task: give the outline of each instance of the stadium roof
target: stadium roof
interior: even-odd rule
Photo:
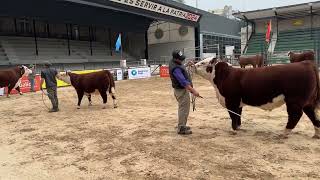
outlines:
[[[200,21],[201,15],[197,9],[193,9],[188,6],[184,6],[183,4],[170,0],[59,0],[61,1],[65,1],[96,7],[107,9],[111,9],[120,12],[132,13],[133,14],[153,19],[184,23],[190,25],[196,25]]]
[[[300,17],[310,16],[311,14],[316,15],[320,15],[320,1],[316,1],[314,2],[305,3],[299,4],[286,6],[278,7],[271,8],[258,10],[242,12],[238,12],[233,14],[235,17],[246,20],[250,20],[269,19],[275,17],[282,19],[288,19]]]

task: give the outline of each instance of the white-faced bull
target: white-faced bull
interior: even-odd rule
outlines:
[[[320,96],[319,79],[318,70],[312,61],[306,61],[283,65],[274,66],[251,69],[243,69],[231,67],[231,66],[224,62],[219,62],[215,59],[210,58],[200,61],[195,65],[197,73],[211,82],[216,91],[217,97],[222,106],[240,115],[242,112],[242,107],[247,105],[252,106],[259,107],[262,109],[271,111],[273,109],[279,107],[284,104],[286,104],[288,116],[288,121],[286,126],[284,135],[286,136],[294,129],[304,112],[309,118],[313,124],[315,129],[315,133],[314,138],[320,138],[320,122],[316,112],[319,108]],[[241,123],[241,117],[229,112],[230,117],[232,121],[232,126],[233,130],[239,130]]]
[[[25,66],[16,66],[16,67],[0,70],[0,88],[3,87],[8,87],[8,92],[7,96],[8,98],[12,89],[16,89],[22,96],[22,91],[21,93],[20,88],[21,80],[22,76],[29,76],[27,75],[33,72],[28,68]]]

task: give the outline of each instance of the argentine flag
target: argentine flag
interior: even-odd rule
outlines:
[[[121,47],[121,33],[119,33],[119,35],[115,45],[116,47],[116,51],[119,51]]]

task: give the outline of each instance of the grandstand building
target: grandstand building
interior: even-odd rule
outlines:
[[[143,59],[155,61],[160,61],[162,57],[170,56],[173,49],[178,48],[185,50],[189,57],[202,56],[206,53],[224,54],[224,46],[231,45],[240,50],[240,22],[222,17],[169,0],[31,0],[27,1],[13,0],[2,0],[0,8],[0,67],[6,67],[18,64],[41,64],[45,61],[50,61],[57,68],[61,70],[68,69],[75,69],[79,70],[118,67],[120,59],[126,59],[128,64],[133,65]],[[117,51],[114,46],[121,33],[121,50]],[[220,44],[218,49],[206,48],[209,44]]]
[[[288,51],[300,52],[310,50],[316,51],[317,59],[319,59],[320,22],[320,1],[313,2],[293,5],[245,12],[238,12],[233,15],[241,19],[247,24],[241,29],[241,50],[242,54],[254,54],[263,53],[267,55],[267,61],[272,64],[279,63],[288,63],[289,59],[287,55]],[[267,28],[267,23],[271,21],[272,27],[270,44],[265,42],[265,36]]]

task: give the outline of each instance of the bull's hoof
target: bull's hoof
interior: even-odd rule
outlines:
[[[102,109],[106,109],[106,106],[103,106]]]
[[[311,138],[316,139],[320,139],[320,136],[319,135],[315,135]]]
[[[88,106],[92,106],[92,102],[91,104],[90,102]]]
[[[118,106],[116,105],[114,105],[114,109],[118,108]]]
[[[23,93],[18,93],[21,95],[23,95]]]
[[[77,109],[80,109],[80,107],[77,107]]]
[[[7,98],[10,98],[10,96],[7,96]]]
[[[239,126],[234,130],[238,131],[241,130],[241,126]]]

